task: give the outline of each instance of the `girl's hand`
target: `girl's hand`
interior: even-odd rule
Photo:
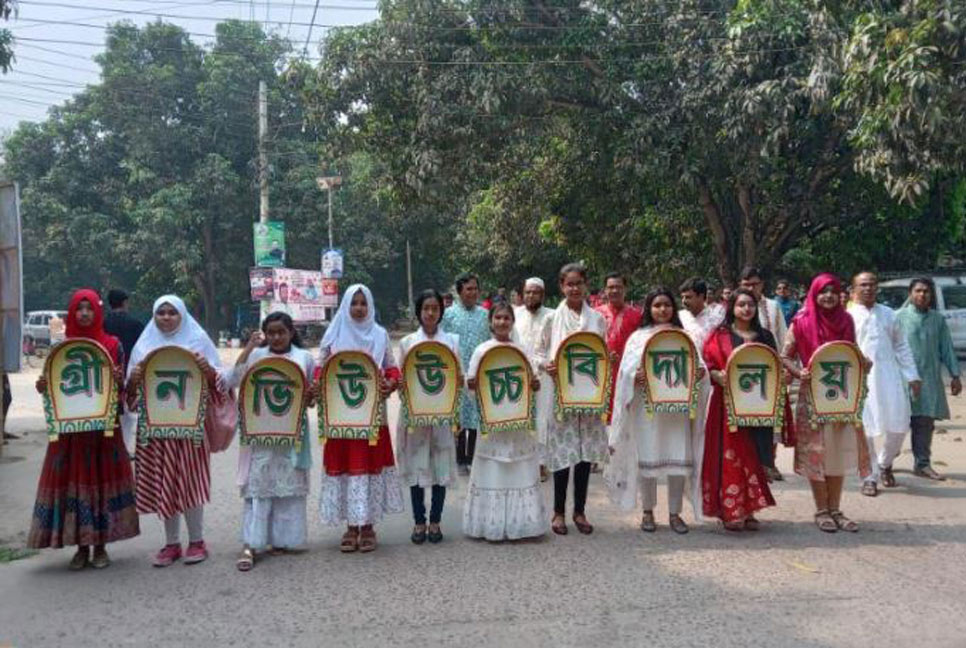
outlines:
[[[798,376],[799,380],[804,381],[808,381],[811,377],[811,371],[807,368],[805,368],[800,371]]]
[[[634,381],[636,385],[640,386],[644,386],[647,381],[645,371],[643,365],[635,372],[635,377]]]
[[[531,382],[531,386],[534,391],[539,391],[540,387],[540,382],[538,378],[534,377]]]
[[[36,389],[39,394],[44,394],[47,390],[48,384],[45,376],[41,375],[36,381],[35,386]]]
[[[318,393],[319,391],[317,383],[312,382],[314,383],[310,383],[305,391],[304,400],[307,408],[313,407],[318,397]]]
[[[398,386],[396,381],[393,379],[386,379],[382,378],[379,384],[381,394],[383,398],[387,398],[396,388]]]
[[[115,382],[119,386],[123,385],[124,381],[124,375],[123,368],[118,366],[113,366],[113,374]]]
[[[705,376],[706,372],[705,368],[699,366],[696,370],[696,379],[699,381],[703,380],[704,376]]]
[[[476,378],[471,378],[467,379],[467,388],[472,390],[476,390],[477,388],[477,382]]]
[[[199,353],[195,353],[194,355],[197,362],[201,370],[206,376],[215,372],[207,360],[203,355]]]
[[[726,384],[726,375],[724,371],[712,370],[710,373],[711,380],[723,388]]]
[[[255,332],[250,336],[245,348],[249,353],[256,348],[262,345],[265,339],[264,333],[260,330]]]
[[[132,371],[128,384],[127,390],[129,393],[133,393],[143,380],[144,370],[144,364],[143,362],[136,365]]]
[[[551,361],[547,363],[544,367],[546,371],[551,377],[556,378],[557,372],[557,368],[556,363]]]

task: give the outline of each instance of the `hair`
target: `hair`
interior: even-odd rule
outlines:
[[[707,297],[708,289],[707,283],[699,277],[691,277],[681,284],[679,288],[679,292],[682,293],[690,291],[700,296]]]
[[[672,310],[671,324],[678,328],[684,328],[678,313],[677,302],[674,293],[668,287],[660,286],[650,291],[645,297],[643,317],[641,327],[643,328],[654,324],[651,312],[651,308],[654,302],[659,296],[667,296],[671,302]]]
[[[788,286],[790,290],[792,287],[791,281],[785,278],[779,278],[775,283],[776,288],[779,286],[784,285]]]
[[[588,278],[587,271],[584,265],[580,263],[566,263],[560,270],[558,279],[561,284],[569,273],[577,272],[584,280],[586,282]]]
[[[743,296],[747,296],[751,298],[754,304],[755,309],[755,313],[750,322],[750,328],[757,333],[760,339],[763,333],[763,328],[760,322],[758,311],[759,305],[753,291],[743,288],[739,288],[734,290],[728,301],[726,309],[725,318],[720,327],[730,329],[735,322],[734,310],[738,297]]]
[[[108,293],[108,303],[111,308],[118,308],[124,305],[124,304],[129,298],[128,294],[124,291],[120,289],[111,289]]]
[[[295,327],[291,316],[284,312],[276,311],[269,314],[263,321],[261,325],[261,331],[267,335],[267,329],[269,324],[275,322],[281,322],[288,330],[291,334],[291,345],[302,348],[303,344],[301,337],[298,331]],[[268,346],[267,339],[262,346]]]
[[[922,276],[911,279],[909,287],[909,293],[911,294],[914,288],[918,283],[928,287],[930,294],[930,299],[928,308],[931,309],[935,306],[936,295],[935,284],[931,278]]]
[[[862,275],[867,274],[871,276],[878,283],[878,275],[874,271],[868,270],[861,270],[854,274],[851,280],[850,285],[855,285],[857,278]]]
[[[499,301],[492,306],[488,313],[488,320],[491,326],[492,331],[492,322],[496,313],[500,311],[505,311],[509,313],[513,322],[515,322],[515,314],[512,306],[507,301]]]
[[[461,294],[464,286],[471,281],[476,281],[479,286],[479,281],[478,277],[474,274],[470,273],[463,273],[456,278],[455,283],[457,294]]]
[[[755,266],[745,266],[742,270],[739,277],[740,280],[745,281],[749,280],[755,277],[762,278],[762,274],[759,268]]]
[[[422,291],[416,298],[414,301],[415,315],[420,324],[423,324],[421,317],[422,308],[425,301],[429,299],[436,299],[440,307],[440,312],[437,324],[441,321],[443,313],[443,296],[435,289],[431,288]]]
[[[617,271],[613,271],[606,274],[604,278],[604,285],[606,286],[607,282],[612,279],[619,279],[626,288],[627,282],[625,276],[621,272]]]

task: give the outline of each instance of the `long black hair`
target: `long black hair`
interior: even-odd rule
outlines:
[[[286,313],[279,311],[275,311],[268,315],[263,321],[261,325],[262,332],[267,335],[267,328],[270,323],[275,322],[281,322],[288,330],[291,334],[291,345],[299,348],[303,348],[303,343],[299,333],[295,327],[291,316]],[[261,346],[268,346],[267,337]]]
[[[422,318],[422,308],[425,301],[429,299],[435,299],[439,305],[439,317],[436,323],[438,325],[443,317],[444,307],[442,295],[436,289],[430,288],[421,292],[414,301],[415,315],[420,325],[424,325]]]
[[[758,308],[759,310],[759,303],[753,291],[745,288],[737,288],[732,293],[728,301],[726,309],[725,318],[720,327],[730,329],[732,328],[735,320],[734,312],[736,303],[739,296],[747,296],[751,299],[755,306],[755,313],[751,320],[750,325],[751,330],[755,331],[759,338],[762,338],[764,330],[760,322]]]
[[[668,287],[660,286],[650,291],[645,297],[643,317],[641,326],[642,328],[650,326],[654,324],[651,309],[653,303],[658,297],[663,296],[667,297],[670,301],[672,306],[672,316],[670,323],[679,329],[683,327],[678,311],[677,301],[673,292]]]

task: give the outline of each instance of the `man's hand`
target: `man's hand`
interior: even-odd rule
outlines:
[[[962,383],[960,377],[954,377],[951,382],[951,392],[953,396],[958,396],[962,391]]]
[[[916,380],[909,383],[909,388],[911,396],[913,400],[918,400],[919,396],[920,396],[922,383],[921,380]]]

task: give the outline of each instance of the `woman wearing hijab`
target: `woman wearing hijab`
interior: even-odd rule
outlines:
[[[203,538],[203,506],[210,500],[210,453],[207,436],[199,446],[191,439],[151,439],[148,444],[137,448],[137,509],[140,514],[155,513],[164,521],[166,544],[155,556],[153,563],[155,567],[165,567],[182,558],[180,535],[180,517],[184,515],[188,529],[189,544],[184,554],[185,564],[204,562],[208,554]],[[221,389],[224,382],[217,374],[220,363],[216,348],[205,331],[191,315],[180,298],[172,294],[157,298],[153,308],[153,317],[136,343],[128,367],[128,406],[133,409],[135,393],[143,378],[143,362],[152,351],[165,346],[178,346],[194,354],[212,389]]]
[[[380,426],[377,445],[370,445],[367,439],[328,439],[324,446],[320,512],[323,522],[334,526],[346,522],[347,530],[341,539],[340,550],[344,552],[371,552],[377,547],[374,526],[387,513],[403,512],[402,492],[396,474],[392,444],[387,425]],[[370,290],[361,283],[349,287],[344,294],[338,310],[320,345],[319,367],[323,367],[331,355],[343,351],[359,351],[367,353],[383,371],[380,387],[384,399],[397,388],[401,375],[391,352],[388,332],[375,322],[375,306]],[[382,407],[383,422],[387,420],[384,401]]]
[[[139,532],[139,522],[135,505],[133,475],[118,419],[114,427],[113,436],[107,437],[101,430],[63,434],[48,445],[38,487],[32,522],[27,544],[30,548],[77,546],[78,550],[70,562],[70,570],[81,570],[89,564],[95,568],[106,568],[110,563],[105,547],[107,543],[136,536]],[[120,378],[123,361],[123,351],[117,338],[103,332],[103,311],[99,294],[90,288],[76,291],[69,302],[66,330],[66,339],[89,339],[97,342],[106,349],[111,357],[116,375]],[[37,380],[37,391],[43,393],[48,388],[44,376]],[[95,549],[91,558],[90,546]]]
[[[817,276],[812,282],[802,309],[794,318],[783,344],[782,359],[789,372],[801,381],[796,413],[795,472],[809,479],[816,506],[815,522],[820,530],[831,533],[840,530],[851,532],[858,532],[858,525],[843,514],[840,507],[844,476],[848,471],[858,469],[863,478],[871,472],[866,442],[862,431],[850,424],[834,423],[813,426],[809,420],[810,392],[808,385],[811,375],[807,368],[814,353],[823,344],[834,341],[856,342],[854,322],[838,298],[842,288],[840,280],[832,274],[824,273]]]

